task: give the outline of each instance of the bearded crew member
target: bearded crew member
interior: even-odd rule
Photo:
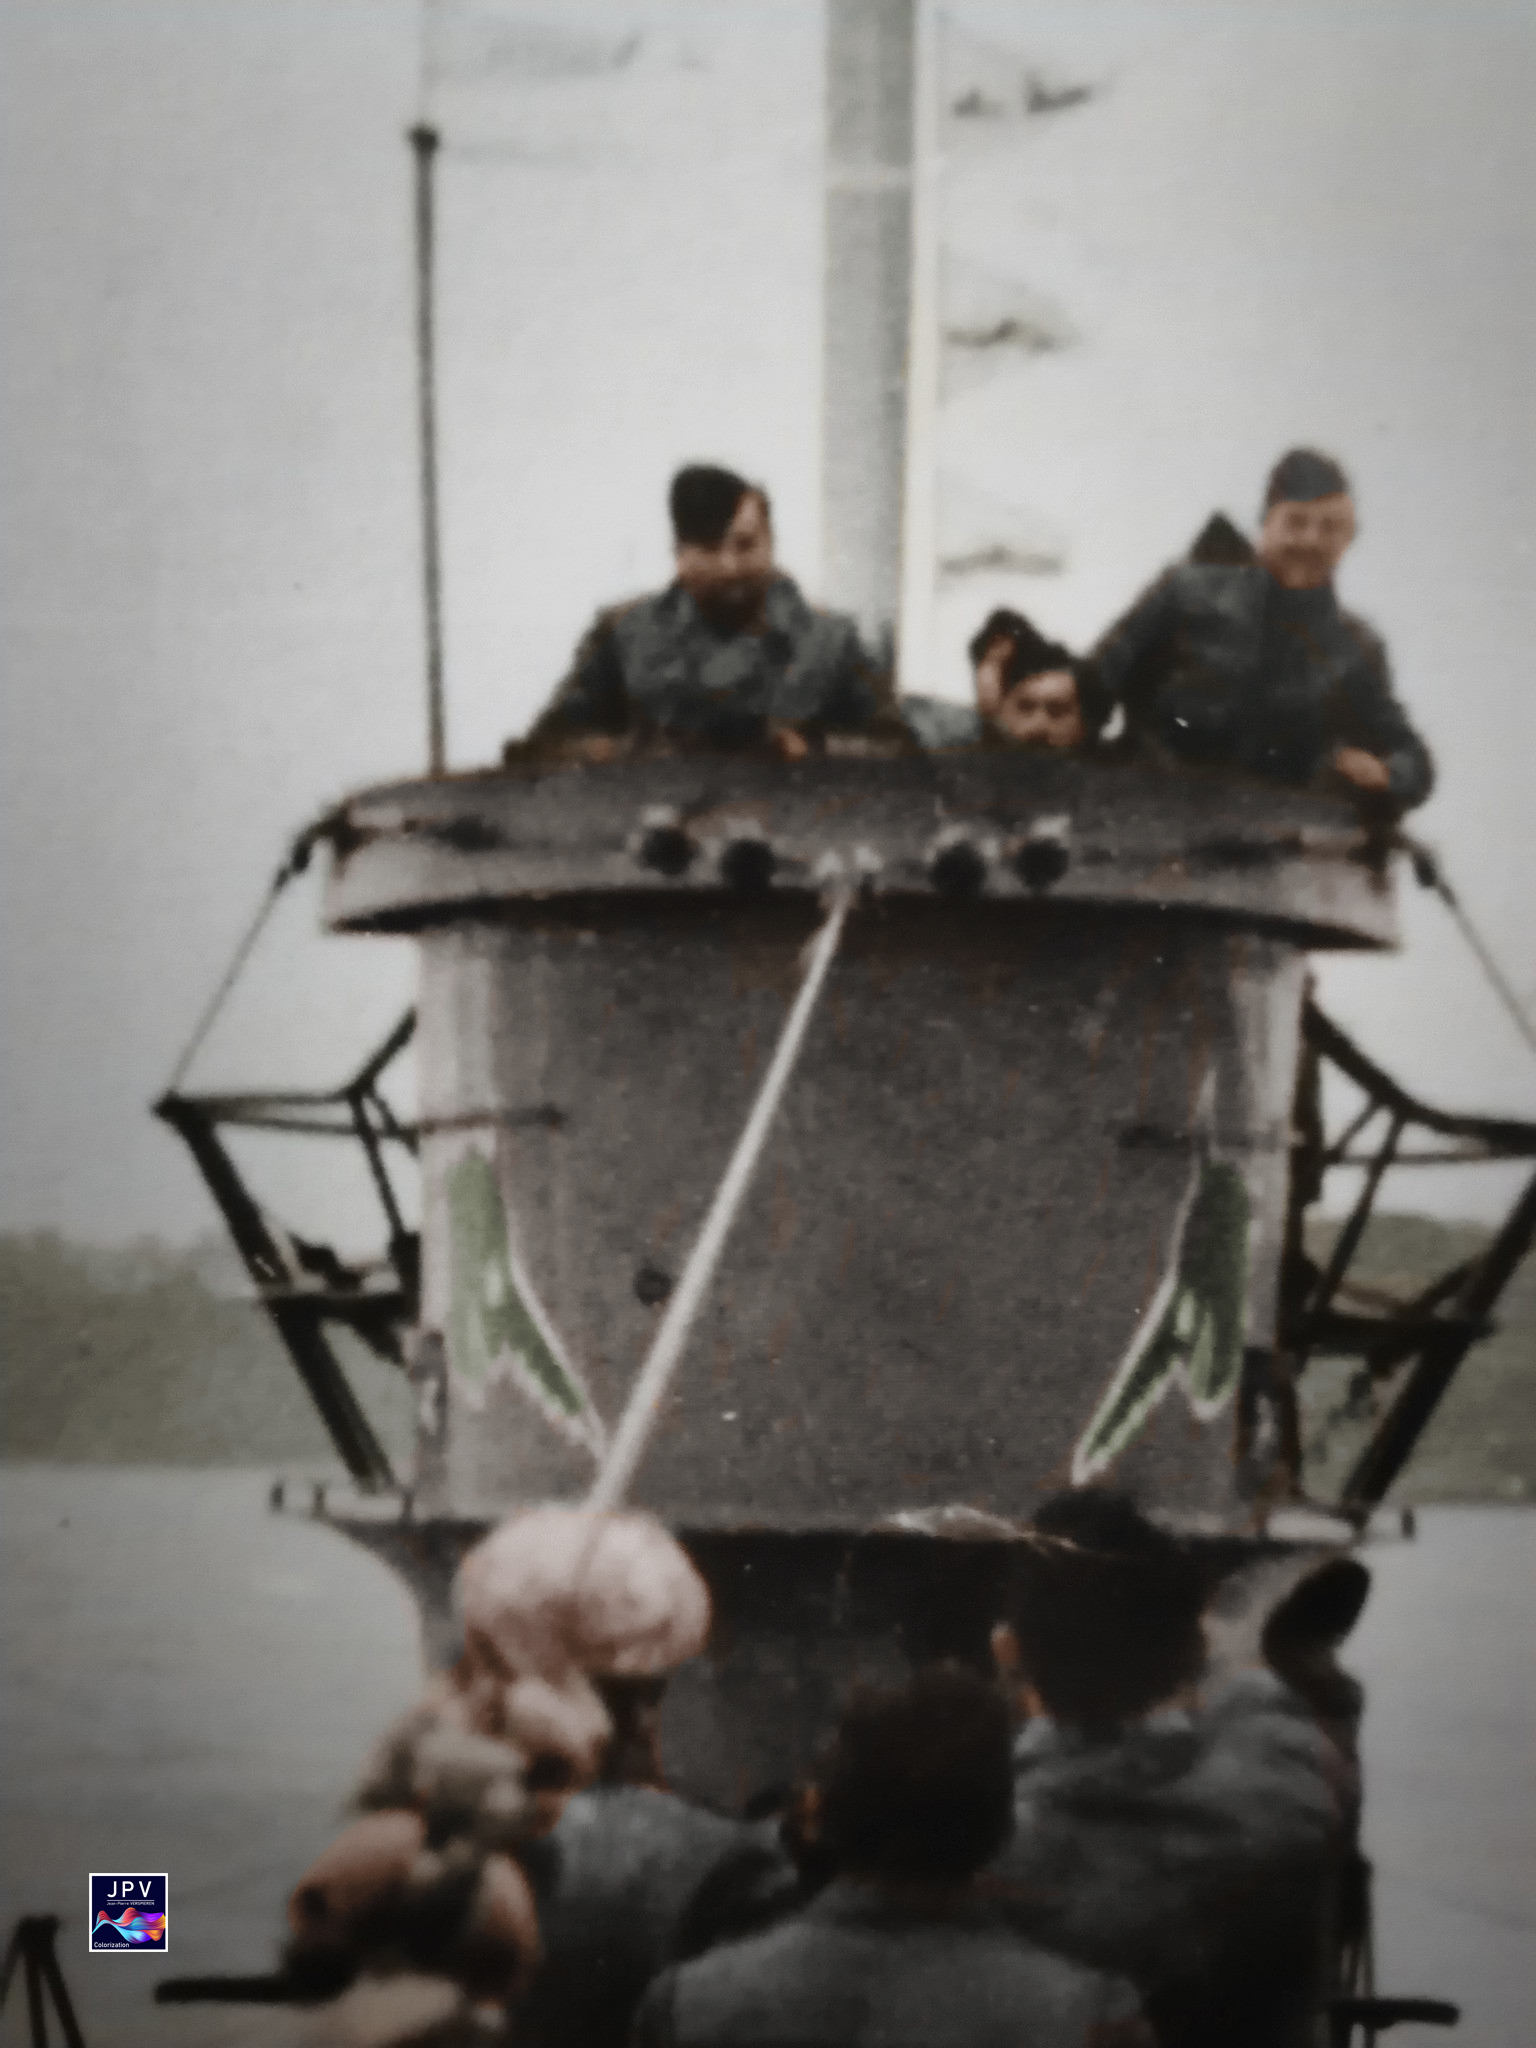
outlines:
[[[661,735],[675,742],[739,749],[768,746],[788,760],[813,751],[827,731],[865,728],[878,710],[882,683],[851,619],[813,608],[777,566],[767,492],[726,469],[694,464],[676,474],[668,497],[675,544],[676,579],[662,592],[601,612],[577,649],[572,668],[529,736],[535,747],[554,745],[588,759],[612,759],[637,739]]]
[[[1249,560],[1182,562],[1169,569],[1101,639],[1085,666],[1082,682],[1090,716],[1097,725],[1122,705],[1131,738],[1152,754],[1236,770],[1279,783],[1343,788],[1376,815],[1395,816],[1425,800],[1433,784],[1433,762],[1394,694],[1385,646],[1372,630],[1338,604],[1333,577],[1358,528],[1351,486],[1337,462],[1311,450],[1293,450],[1278,461],[1269,479],[1258,546]]]

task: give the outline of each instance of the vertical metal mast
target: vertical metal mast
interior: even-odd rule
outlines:
[[[907,360],[911,305],[916,27],[918,0],[827,0],[826,166],[823,435],[823,589],[827,600],[854,614],[873,647],[892,652],[901,599],[901,557],[907,413]]]
[[[433,775],[442,773],[446,765],[440,536],[435,391],[434,259],[434,162],[440,139],[437,130],[421,122],[408,131],[415,162],[414,201],[416,273],[416,317],[420,478],[428,706],[429,768]]]

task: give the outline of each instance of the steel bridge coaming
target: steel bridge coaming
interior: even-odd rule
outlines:
[[[1242,922],[1318,946],[1390,944],[1396,927],[1379,844],[1364,839],[1342,806],[1315,797],[1073,762],[958,758],[894,761],[830,760],[791,774],[762,763],[687,759],[445,778],[363,792],[316,828],[334,847],[327,915],[337,928],[424,931],[444,916],[547,915],[563,900],[589,914],[606,898],[624,918],[682,915],[690,898],[732,902],[730,849],[747,839],[773,856],[754,865],[758,912],[765,894],[804,901],[833,868],[863,873],[898,912],[945,917],[1012,903],[1060,919],[1164,912]],[[399,1491],[400,1484],[329,1343],[328,1330],[345,1325],[400,1367],[420,1303],[420,1242],[406,1226],[389,1159],[411,1161],[424,1134],[446,1124],[398,1116],[379,1084],[416,1029],[408,1012],[349,1080],[332,1090],[171,1093],[157,1109],[190,1147],[266,1307],[352,1478],[367,1490]],[[1383,1497],[1471,1346],[1490,1329],[1493,1306],[1536,1231],[1529,1189],[1483,1252],[1404,1300],[1359,1286],[1351,1272],[1382,1185],[1394,1166],[1536,1158],[1536,1123],[1442,1111],[1413,1097],[1309,1000],[1304,1009],[1279,1310],[1279,1344],[1296,1374],[1320,1351],[1361,1356],[1375,1381],[1398,1380],[1398,1392],[1346,1487],[1343,1505],[1358,1513]],[[244,1128],[360,1145],[379,1204],[385,1253],[370,1273],[286,1232],[251,1198],[220,1134]],[[1307,1259],[1300,1226],[1331,1170],[1362,1170],[1362,1188],[1322,1270]],[[1335,1135],[1323,1131],[1320,1076],[1326,1066],[1348,1080],[1363,1100]],[[1020,851],[1037,843],[1043,818],[1064,855],[1048,869],[1029,868]],[[977,851],[961,889],[945,879],[942,856],[961,837]],[[651,866],[657,828],[681,838],[687,858]],[[546,1102],[521,1109],[519,1122],[555,1127],[562,1112]]]

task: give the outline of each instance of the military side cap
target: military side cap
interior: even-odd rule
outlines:
[[[1281,502],[1308,502],[1338,494],[1351,494],[1351,485],[1341,466],[1330,457],[1315,450],[1299,448],[1289,451],[1279,459],[1269,475],[1264,502],[1266,512]]]

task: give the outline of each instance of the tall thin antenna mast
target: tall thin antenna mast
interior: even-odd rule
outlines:
[[[901,601],[902,520],[906,449],[908,344],[911,314],[914,121],[917,0],[828,0],[826,15],[826,120],[823,444],[823,597],[856,617],[873,648],[892,649]]]
[[[429,771],[436,776],[446,768],[441,569],[435,391],[434,269],[434,166],[440,138],[437,130],[421,122],[408,131],[415,162],[414,192],[419,443],[428,710]]]
[[[933,684],[936,631],[937,414],[940,374],[942,310],[940,302],[940,14],[933,0],[914,0],[913,81],[914,85],[911,235],[912,260],[907,359],[905,478],[901,539],[897,687],[927,691]]]

